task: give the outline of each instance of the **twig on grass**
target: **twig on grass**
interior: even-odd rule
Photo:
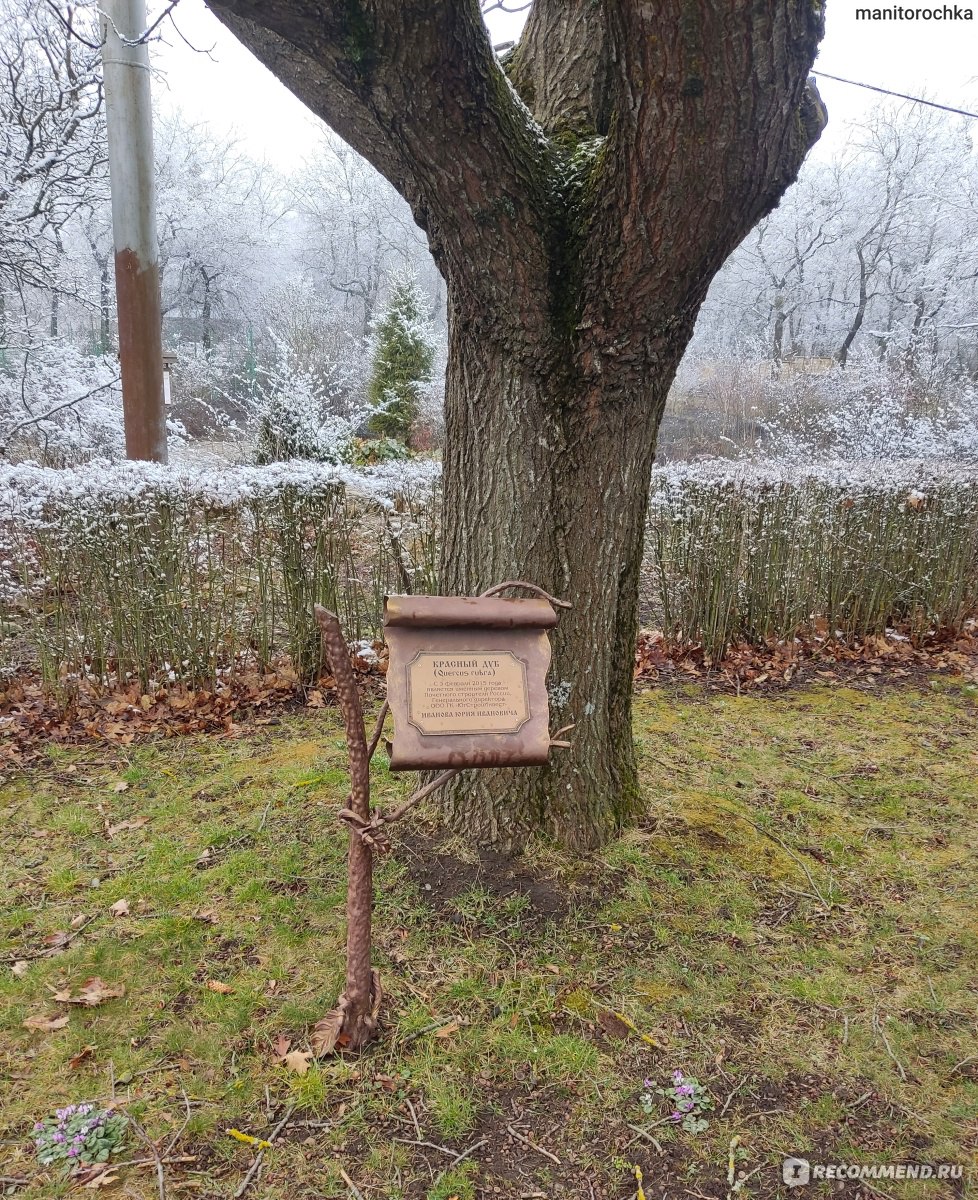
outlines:
[[[737,1083],[728,1095],[724,1104],[718,1114],[718,1119],[723,1117],[726,1113],[730,1105],[733,1098],[740,1089],[749,1081],[749,1077],[746,1077]]]
[[[419,1140],[422,1136],[421,1130],[415,1110],[410,1098],[406,1097],[405,1099]]]
[[[182,1135],[190,1121],[192,1115],[190,1102],[185,1090],[181,1089],[183,1099],[185,1108],[185,1118],[183,1123],[180,1127],[173,1135],[168,1143],[162,1157],[166,1158],[172,1151],[177,1142]]]
[[[419,1029],[405,1035],[402,1041],[405,1044],[413,1041],[425,1034],[441,1028],[460,1020],[459,1016],[451,1016],[430,1023]]]
[[[156,1144],[150,1137],[148,1133],[124,1106],[118,1105],[126,1114],[128,1120],[140,1139],[145,1143],[153,1157],[152,1162],[156,1169],[158,1200],[166,1200],[166,1193],[164,1163]]]
[[[394,1141],[402,1144],[422,1146],[436,1150],[449,1156],[454,1156],[457,1152],[449,1147],[421,1139],[393,1138]]]
[[[907,1081],[907,1074],[905,1069],[893,1050],[879,1020],[878,1013],[878,1008],[874,1007],[872,1021],[874,1028],[879,1035],[883,1043],[888,1055],[897,1067],[902,1081]]]
[[[528,1138],[516,1131],[512,1125],[507,1124],[506,1129],[515,1139],[521,1142],[552,1161],[557,1165],[561,1165],[560,1160],[556,1155],[542,1147]]]
[[[106,1169],[115,1170],[124,1167],[156,1166],[157,1159],[153,1158],[138,1158],[105,1163]],[[194,1154],[172,1155],[164,1154],[160,1156],[160,1160],[164,1166],[177,1163],[196,1162],[199,1157]]]
[[[626,1123],[628,1128],[634,1131],[639,1137],[648,1141],[655,1147],[660,1154],[664,1152],[662,1145],[655,1137],[642,1127],[636,1126],[630,1123]],[[629,1146],[637,1139],[632,1139],[628,1146]]]
[[[238,1200],[245,1193],[257,1176],[264,1158],[266,1147],[262,1147],[258,1151],[252,1164],[238,1188],[233,1195],[233,1200]],[[295,1105],[289,1107],[266,1141],[272,1144],[288,1123],[295,1110]]]
[[[452,1160],[437,1177],[432,1186],[432,1191],[436,1190],[440,1182],[448,1172],[460,1163],[471,1156],[473,1153],[487,1142],[488,1138],[482,1138],[460,1153],[456,1154]]]
[[[39,951],[21,954],[15,954],[0,961],[4,965],[11,966],[20,961],[31,961],[56,955],[66,948],[70,943],[90,926],[100,918],[101,914],[95,914],[89,918],[75,930],[67,932],[57,945]]]
[[[341,1166],[340,1171],[341,1177],[356,1200],[364,1200],[363,1194],[343,1168]]]
[[[809,882],[814,893],[814,897],[829,911],[833,907],[832,903],[823,896],[808,866],[795,851],[790,848],[783,840],[768,830],[741,814],[740,818],[757,830],[761,835],[767,837],[781,847],[801,868]]]

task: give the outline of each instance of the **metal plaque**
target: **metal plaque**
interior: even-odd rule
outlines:
[[[557,624],[557,615],[548,601],[536,598],[391,596],[385,600],[385,634],[389,650],[388,697],[395,724],[390,767],[395,770],[546,764],[550,746],[548,697],[545,678],[552,658],[547,630]]]

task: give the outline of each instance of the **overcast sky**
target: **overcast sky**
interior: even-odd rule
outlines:
[[[181,0],[174,14],[181,34],[195,47],[211,50],[211,58],[194,52],[170,29],[165,35],[167,44],[153,44],[153,62],[159,73],[155,98],[162,107],[180,107],[189,118],[208,121],[216,132],[233,132],[250,153],[286,170],[299,165],[309,152],[318,123],[297,100],[226,31],[199,0]],[[828,0],[825,37],[815,69],[898,91],[924,95],[945,104],[978,111],[978,20],[945,22],[927,21],[868,22],[855,20],[856,0]],[[845,139],[847,122],[858,120],[879,98],[872,93],[822,79],[818,85],[830,112],[830,125],[817,152],[826,153]],[[493,28],[495,40],[514,37],[521,19],[496,16]],[[941,3],[945,0],[904,0],[908,4]],[[893,3],[897,0],[859,0],[859,4]],[[965,0],[977,8],[978,0]]]

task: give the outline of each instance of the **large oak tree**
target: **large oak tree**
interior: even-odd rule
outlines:
[[[503,579],[525,578],[574,603],[556,635],[553,679],[558,721],[575,720],[574,747],[545,769],[470,773],[446,799],[451,820],[473,838],[512,847],[537,828],[579,847],[594,845],[636,808],[638,785],[629,718],[642,540],[655,439],[667,393],[711,278],[753,225],[776,205],[824,126],[824,111],[808,76],[823,28],[822,0],[535,0],[519,43],[503,64],[495,56],[476,0],[208,0],[215,13],[294,93],[387,177],[409,202],[447,284],[450,332],[444,467],[443,592],[473,594]]]

